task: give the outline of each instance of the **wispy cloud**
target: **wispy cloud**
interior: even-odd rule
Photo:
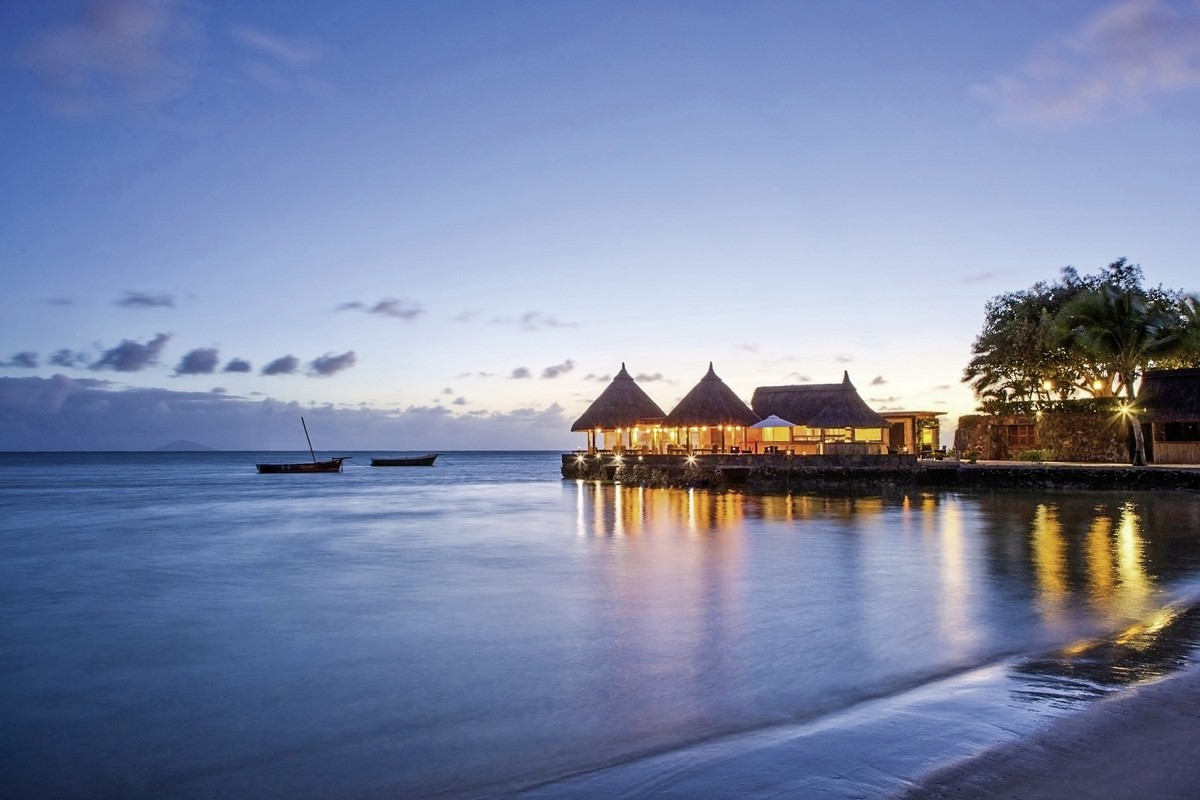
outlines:
[[[149,342],[144,344],[130,340],[123,340],[121,344],[103,353],[99,360],[91,365],[91,369],[96,370],[110,369],[121,372],[139,371],[157,363],[159,355],[171,337],[170,334],[159,333]]]
[[[119,307],[132,308],[152,308],[156,307],[175,308],[175,298],[169,294],[153,294],[129,291],[123,297],[113,302]]]
[[[1098,117],[1102,112],[1123,111],[1136,114],[1149,108],[1156,96],[1200,89],[1200,2],[1171,0],[1124,0],[1098,11],[1073,31],[1044,43],[1013,71],[971,88],[975,95],[994,106],[1001,119],[1010,123],[1063,126]]]
[[[571,372],[575,366],[574,362],[569,359],[560,364],[547,367],[542,371],[541,379],[554,379],[559,377],[564,374]]]
[[[224,372],[235,373],[246,373],[250,372],[252,368],[250,363],[244,359],[236,358],[232,358],[226,365],[223,370]]]
[[[233,38],[248,48],[260,54],[271,58],[276,61],[296,67],[302,67],[320,60],[323,49],[320,44],[308,39],[282,36],[265,32],[245,25],[239,25],[232,28],[230,32]]]
[[[578,323],[560,321],[556,316],[534,311],[529,311],[516,318],[493,318],[491,323],[502,325],[512,325],[528,331],[535,331],[550,328],[567,328],[578,327]]]
[[[532,375],[531,371],[526,367],[519,367],[514,369],[510,375],[510,379],[530,379]]]
[[[997,278],[999,276],[994,272],[983,272],[972,275],[965,276],[961,278],[961,282],[968,285],[989,282]]]
[[[257,83],[273,91],[279,92],[293,90],[311,91],[325,88],[325,83],[309,74],[309,68],[323,58],[324,49],[320,43],[310,38],[292,37],[268,32],[246,25],[237,25],[230,29],[230,36],[241,49],[244,56],[240,65],[241,71]]]
[[[328,377],[354,366],[356,362],[356,355],[353,350],[339,355],[328,353],[313,360],[309,365],[309,374],[318,377]]]
[[[635,381],[640,383],[657,382],[666,381],[665,377],[661,373],[655,372],[657,373],[638,373],[634,378]]]
[[[52,365],[68,368],[85,367],[90,360],[90,356],[86,353],[74,351],[65,348],[57,350],[50,358],[48,362]]]
[[[366,313],[411,321],[424,313],[422,306],[417,302],[401,298],[387,298],[370,305],[356,301],[347,302],[340,305],[337,310],[360,310]]]
[[[879,386],[884,385],[888,382],[884,377],[880,375],[875,377],[870,383],[871,386]]]
[[[0,366],[7,367],[30,368],[36,368],[38,365],[38,358],[36,352],[24,351],[14,354],[10,360],[6,362],[0,362]]]
[[[43,33],[20,51],[17,57],[43,80],[47,103],[55,113],[73,116],[101,113],[122,105],[143,105],[171,98],[185,92],[196,72],[201,40],[201,25],[194,4],[165,0],[94,0],[82,4],[80,16],[71,24]]]

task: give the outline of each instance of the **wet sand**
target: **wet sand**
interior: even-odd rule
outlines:
[[[929,776],[904,796],[904,800],[951,799],[1059,800],[1066,798],[1165,800],[1193,800],[1200,797],[1200,666],[1117,694],[1064,718],[1031,737],[954,765]]]

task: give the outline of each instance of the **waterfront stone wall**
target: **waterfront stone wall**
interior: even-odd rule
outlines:
[[[967,415],[959,418],[955,439],[955,450],[961,455],[975,451],[979,460],[1015,460],[1026,450],[1043,450],[1046,460],[1112,464],[1127,463],[1130,459],[1128,440],[1128,426],[1124,418],[1100,411],[1069,412],[1053,411],[1035,415]],[[1009,430],[1016,425],[1035,427],[1035,442],[1017,445],[1009,444]]]
[[[738,491],[754,494],[823,493],[827,492],[886,493],[897,489],[962,490],[1085,490],[1130,491],[1165,490],[1200,491],[1200,468],[1138,467],[1111,465],[1043,464],[1024,462],[976,464],[954,461],[919,461],[913,456],[768,458],[770,457],[687,459],[675,457],[656,457],[618,462],[596,457],[584,459],[571,455],[563,456],[563,478],[608,481],[637,486],[702,489],[715,492]]]
[[[1083,413],[1044,413],[1038,423],[1038,435],[1042,448],[1049,452],[1051,461],[1127,464],[1131,461],[1128,442],[1129,428],[1126,418],[1103,412]]]
[[[920,477],[920,485],[931,488],[984,489],[1141,491],[1158,490],[1200,491],[1200,469],[1159,467],[1099,466],[1015,462],[1011,464],[960,464],[951,469],[929,470]]]

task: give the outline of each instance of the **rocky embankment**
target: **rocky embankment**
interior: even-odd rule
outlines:
[[[937,461],[890,457],[845,459],[809,457],[792,459],[747,459],[743,461],[702,459],[655,459],[616,461],[594,458],[583,460],[564,457],[562,474],[565,479],[599,480],[637,486],[675,488],[697,488],[713,491],[739,491],[756,494],[840,491],[888,491],[898,489],[1135,490],[1175,490],[1200,491],[1200,467],[1136,466],[1011,462],[966,463],[952,460]]]

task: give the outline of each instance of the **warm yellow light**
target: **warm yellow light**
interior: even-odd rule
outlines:
[[[1100,389],[1104,386],[1104,382],[1099,379],[1093,380],[1093,389]]]
[[[1048,380],[1043,382],[1043,388],[1047,390],[1051,390],[1053,387],[1053,383]]]
[[[696,462],[695,456],[693,455],[689,455],[687,459],[687,463],[690,465],[694,465]]]

